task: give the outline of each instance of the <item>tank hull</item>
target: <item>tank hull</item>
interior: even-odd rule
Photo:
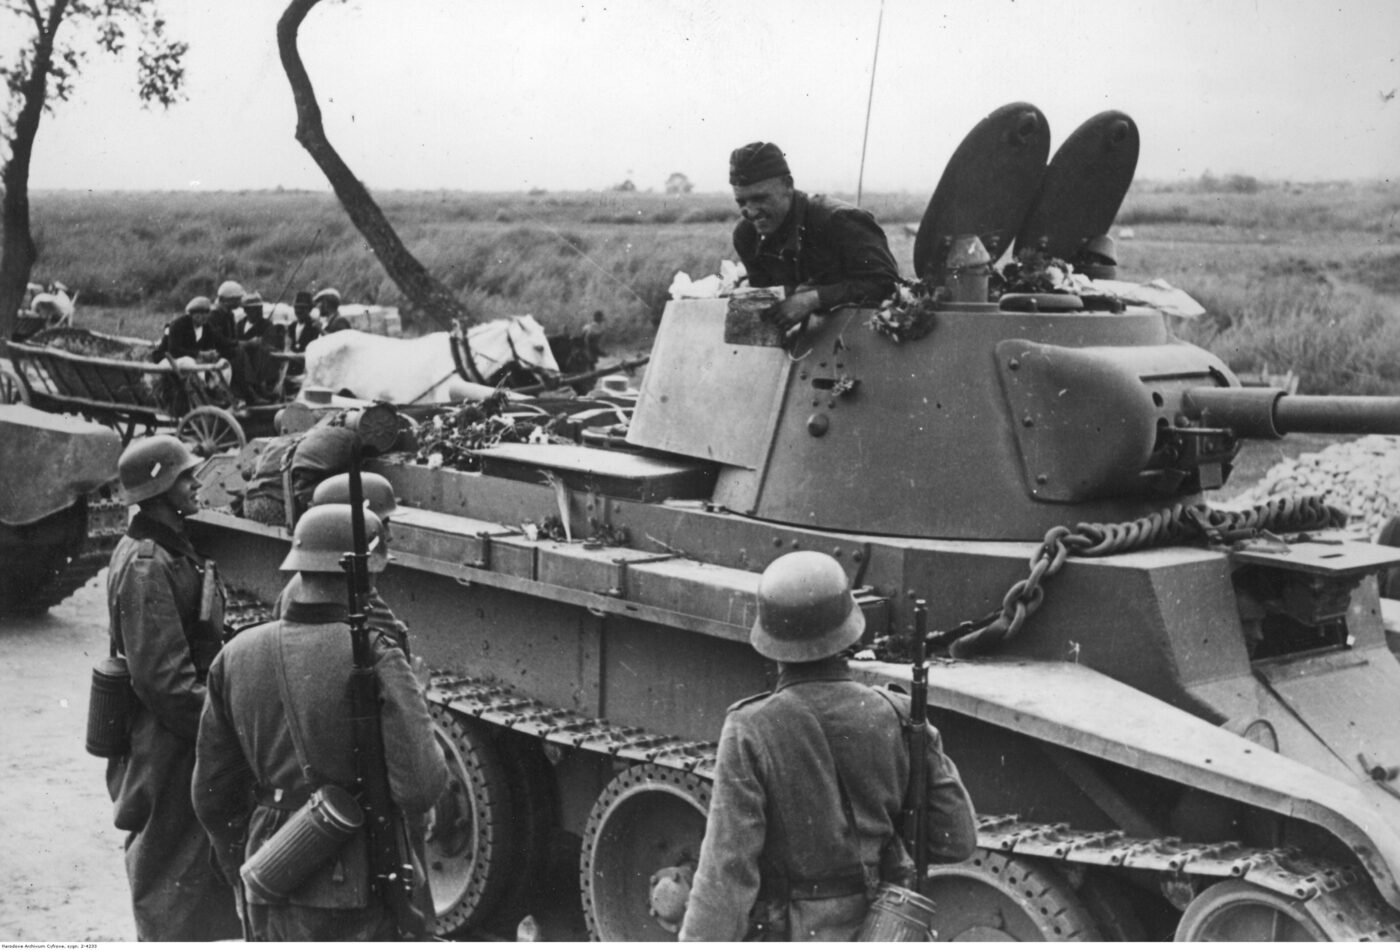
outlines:
[[[651,769],[666,808],[674,806],[675,782],[708,780],[726,707],[769,686],[776,671],[746,645],[759,573],[773,558],[797,548],[827,551],[850,572],[867,615],[867,638],[897,636],[908,627],[914,598],[928,599],[937,629],[983,614],[1025,573],[1038,546],[1022,542],[941,540],[832,531],[777,524],[719,509],[704,498],[655,501],[660,477],[675,491],[705,491],[707,471],[642,470],[626,452],[574,452],[554,474],[562,480],[571,524],[603,523],[633,539],[627,547],[531,538],[520,528],[561,510],[558,490],[507,460],[491,474],[456,472],[387,458],[371,464],[393,484],[403,510],[393,524],[394,560],[379,581],[380,593],[411,629],[413,648],[437,674],[430,696],[451,714],[521,737],[547,751],[550,813],[558,829],[598,849],[617,806],[618,769]],[[1082,861],[1104,875],[1126,866],[1163,880],[1175,838],[1215,847],[1235,841],[1232,862],[1261,861],[1281,843],[1301,847],[1329,873],[1364,866],[1353,891],[1376,919],[1390,920],[1385,899],[1400,904],[1392,870],[1400,856],[1400,810],[1355,761],[1400,762],[1400,745],[1368,719],[1360,730],[1353,697],[1400,689],[1400,668],[1386,646],[1373,582],[1362,582],[1351,595],[1346,651],[1305,651],[1261,661],[1251,658],[1232,577],[1239,565],[1225,552],[1177,546],[1065,562],[1034,620],[992,660],[938,661],[930,678],[930,718],[942,729],[983,817],[983,847],[1029,847],[1069,835],[1119,834],[1120,848],[1085,851]],[[286,579],[276,568],[288,546],[287,531],[208,510],[191,520],[196,542],[246,596],[270,604]],[[614,932],[607,901],[590,916],[591,877],[585,872],[581,898],[594,935],[662,939],[643,923]],[[909,668],[858,660],[855,673],[869,682],[908,688]],[[1133,900],[1145,916],[1166,913],[1161,888],[1138,884]],[[1193,853],[1183,858],[1207,882],[1229,874],[1228,865]],[[1240,735],[1266,721],[1277,752]],[[1260,880],[1277,889],[1297,883],[1276,869]],[[466,916],[475,926],[492,921],[488,906]],[[1013,814],[1021,822],[1012,838],[1000,838]]]

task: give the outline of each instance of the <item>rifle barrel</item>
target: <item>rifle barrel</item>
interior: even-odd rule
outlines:
[[[914,609],[914,632],[913,636],[914,656],[911,676],[909,734],[910,775],[905,829],[909,848],[915,867],[915,889],[922,892],[927,866],[925,842],[926,836],[927,756],[927,669],[926,665],[927,603],[922,599],[916,599]]]

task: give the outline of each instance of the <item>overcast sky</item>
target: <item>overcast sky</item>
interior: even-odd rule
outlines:
[[[787,152],[800,188],[853,192],[857,186],[880,0],[324,0],[303,24],[301,45],[333,144],[371,189],[557,190],[606,188],[630,177],[639,188],[660,190],[669,173],[684,172],[700,190],[725,190],[728,151],[753,139],[772,139]],[[1030,101],[1048,117],[1054,147],[1087,118],[1110,107],[1133,115],[1143,140],[1137,178],[1166,179],[1240,173],[1274,180],[1400,177],[1400,1],[1365,0],[885,0],[863,185],[866,191],[931,191],[955,146],[979,118],[1008,101]],[[295,113],[275,47],[275,25],[286,0],[165,0],[171,31],[189,41],[188,100],[167,112],[142,110],[135,102],[132,64],[90,67],[76,99],[43,120],[30,181],[33,188],[150,189],[327,188],[323,176],[294,139]]]

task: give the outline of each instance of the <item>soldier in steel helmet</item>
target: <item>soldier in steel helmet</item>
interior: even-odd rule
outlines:
[[[746,270],[749,284],[754,287],[783,287],[787,297],[776,307],[776,322],[792,331],[802,327],[814,313],[828,311],[842,304],[877,304],[892,294],[900,275],[883,231],[870,213],[842,201],[797,190],[784,153],[772,142],[752,142],[731,152],[729,180],[742,217],[733,230],[732,243]]]
[[[382,524],[382,540],[386,548],[390,543],[390,521],[399,510],[392,486],[381,474],[362,473],[362,491],[365,504]],[[407,652],[407,626],[399,621],[375,589],[370,590],[367,607],[368,621],[372,628],[390,635]],[[350,504],[349,473],[341,473],[326,478],[317,485],[312,494],[311,505],[336,504]],[[274,607],[274,618],[283,617],[289,605],[302,598],[300,576],[294,574],[284,587]]]
[[[356,786],[349,689],[353,661],[342,556],[353,548],[350,505],[325,503],[309,510],[297,523],[291,549],[280,567],[299,576],[298,593],[282,618],[242,632],[220,653],[209,675],[209,695],[200,727],[194,785],[195,807],[228,874],[234,875],[320,786],[333,785],[345,790]],[[363,829],[329,861],[315,869],[287,895],[277,897],[248,886],[245,897],[252,939],[277,941],[394,939],[393,922],[371,888]],[[380,721],[391,797],[416,837],[447,781],[446,763],[434,736],[426,699],[404,656],[389,638],[380,634],[370,644],[382,707]],[[380,519],[365,512],[370,573],[381,572],[386,564]]]
[[[777,559],[763,572],[758,589],[758,616],[750,636],[756,651],[779,664],[775,690],[731,706],[722,730],[705,835],[680,934],[682,940],[739,941],[755,924],[767,939],[845,941],[855,938],[881,881],[907,885],[913,863],[901,840],[899,821],[909,783],[910,764],[902,727],[909,714],[907,697],[855,683],[842,653],[858,642],[865,626],[844,572],[836,560],[818,552],[796,552]],[[971,801],[934,728],[928,727],[927,846],[930,861],[957,862],[970,857],[976,842]]]
[[[197,510],[195,468],[200,462],[177,438],[163,435],[133,441],[119,458],[119,477],[126,501],[140,507],[111,557],[107,592],[111,637],[116,650],[126,658],[139,705],[132,724],[129,755],[108,761],[107,780],[118,828],[127,832],[125,856],[139,940],[193,940],[234,939],[241,934],[232,891],[212,865],[210,843],[195,815],[190,792],[198,724],[205,697],[207,672],[222,643],[222,595],[210,562],[198,556],[184,530],[185,517]]]

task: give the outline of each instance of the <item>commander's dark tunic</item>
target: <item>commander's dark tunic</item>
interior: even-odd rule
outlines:
[[[795,191],[791,211],[777,232],[764,239],[751,222],[742,219],[733,231],[733,246],[745,266],[751,286],[757,287],[784,286],[790,294],[800,284],[816,289],[823,311],[843,304],[878,303],[893,293],[899,274],[884,233],[869,212],[836,199]]]

